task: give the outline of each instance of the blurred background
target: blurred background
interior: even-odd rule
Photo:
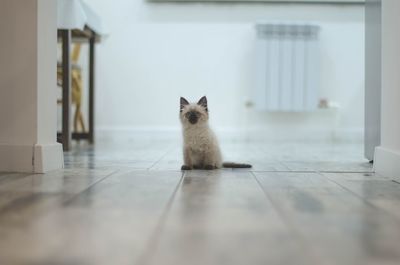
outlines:
[[[173,137],[179,136],[178,103],[180,95],[191,101],[197,101],[203,94],[208,97],[212,125],[223,138],[255,140],[309,140],[362,142],[364,122],[364,6],[362,1],[339,1],[327,4],[320,0],[313,3],[289,3],[282,1],[267,2],[241,1],[236,2],[212,1],[208,2],[188,1],[171,2],[167,1],[125,0],[112,1],[102,0],[85,0],[86,5],[100,17],[104,33],[96,48],[95,80],[96,88],[95,99],[96,103],[95,120],[96,136],[100,138],[125,134],[140,134]],[[82,66],[83,83],[88,82],[86,43],[83,47],[78,63]],[[87,122],[87,88],[83,87],[82,114]]]

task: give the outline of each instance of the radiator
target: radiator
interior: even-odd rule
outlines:
[[[253,100],[258,110],[269,111],[297,112],[312,111],[316,109],[318,104],[319,68],[319,46],[318,44],[319,26],[313,25],[289,24],[256,24],[257,33],[256,48],[257,65],[256,69],[256,87]]]

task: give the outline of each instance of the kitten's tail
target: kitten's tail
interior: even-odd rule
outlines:
[[[224,168],[251,168],[252,166],[253,165],[241,163],[227,162],[225,162],[222,164]]]

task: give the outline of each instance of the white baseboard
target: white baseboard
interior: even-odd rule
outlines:
[[[42,145],[8,145],[0,144],[0,171],[5,172],[15,172],[38,173],[44,173],[53,170],[63,168],[64,165],[63,160],[63,150],[61,144],[55,143],[56,144]]]
[[[33,173],[43,173],[54,170],[63,168],[64,166],[63,148],[61,144],[57,143],[46,145],[34,145],[34,152]]]
[[[396,178],[400,178],[400,152],[382,147],[378,147],[375,149],[374,164],[374,168],[376,173],[385,177]]]

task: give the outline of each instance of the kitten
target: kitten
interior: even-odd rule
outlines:
[[[183,97],[180,98],[180,119],[182,124],[184,144],[183,150],[184,164],[181,169],[183,170],[200,169],[212,170],[223,167],[232,168],[249,168],[252,166],[248,164],[229,163],[227,162],[223,163],[219,145],[216,136],[210,128],[208,122],[209,116],[207,103],[207,99],[204,95],[197,103],[190,103]]]

